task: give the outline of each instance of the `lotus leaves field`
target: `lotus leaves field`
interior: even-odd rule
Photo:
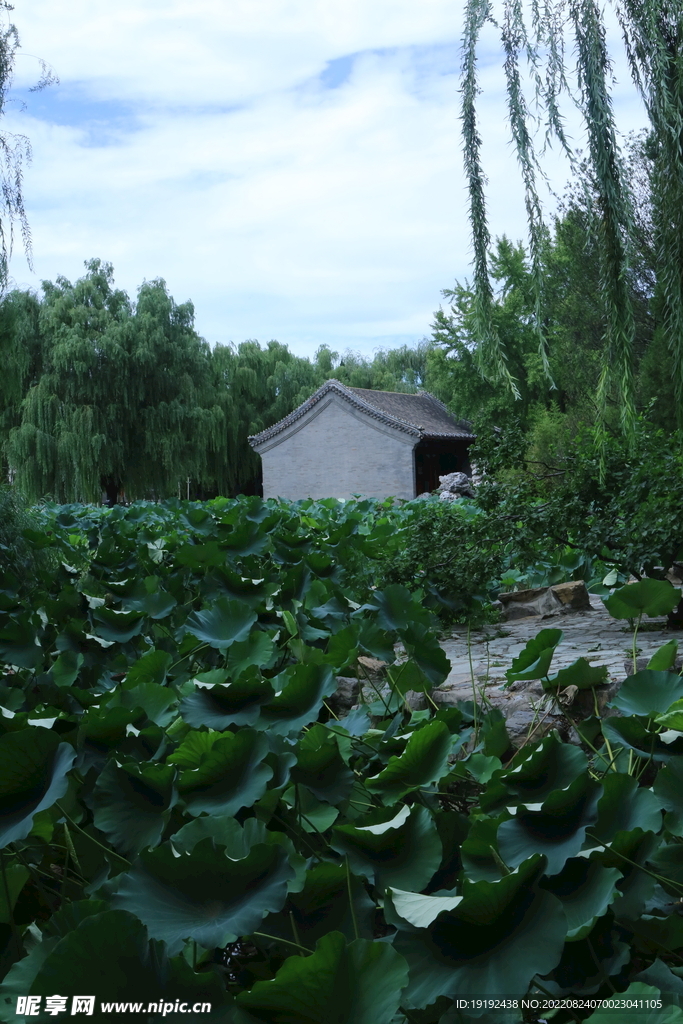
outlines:
[[[601,997],[641,1001],[632,1021],[682,1024],[683,1008],[683,679],[672,670],[676,648],[669,644],[652,667],[630,678],[614,700],[619,716],[580,722],[583,746],[565,743],[556,734],[511,750],[502,715],[476,703],[410,713],[403,694],[440,685],[449,669],[421,594],[397,585],[373,590],[373,560],[400,541],[400,519],[385,505],[368,502],[279,503],[250,498],[118,508],[48,508],[23,537],[32,554],[30,571],[4,571],[0,585],[0,1019],[13,1022],[18,996],[91,993],[104,1000],[209,1002],[213,1008],[195,1019],[250,1024],[439,1024],[622,1019],[622,1013],[594,1007]],[[547,686],[595,687],[605,677],[583,662],[554,677],[549,672],[559,630],[544,630],[510,668],[510,679],[543,676]],[[341,718],[332,712],[337,677],[360,673],[359,654],[387,661],[389,686]],[[663,583],[650,594],[624,587],[611,598],[613,614],[633,619],[678,601],[679,593]],[[568,1009],[521,1009],[523,997],[537,1001],[572,995]],[[163,1016],[153,1011],[124,1019],[155,1021]],[[658,1010],[660,991],[671,994]]]

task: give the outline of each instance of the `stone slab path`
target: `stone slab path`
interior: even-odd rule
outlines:
[[[551,667],[551,674],[584,656],[592,665],[607,665],[612,691],[627,675],[626,663],[631,664],[632,634],[626,622],[612,619],[599,598],[591,594],[591,611],[530,617],[471,631],[469,642],[466,627],[455,627],[450,636],[443,637],[441,644],[451,663],[451,671],[445,682],[432,694],[436,703],[444,706],[460,700],[473,700],[473,681],[480,697],[504,712],[513,744],[520,745],[533,727],[538,739],[550,729],[560,727],[561,710],[544,692],[540,682],[516,683],[508,689],[502,687],[506,681],[505,672],[528,641],[544,628],[561,628],[565,635],[556,650]],[[665,629],[661,619],[661,629],[638,632],[637,644],[639,658],[648,658],[663,644],[673,638],[683,638],[683,634]]]

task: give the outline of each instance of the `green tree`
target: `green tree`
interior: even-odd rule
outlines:
[[[42,346],[42,371],[23,398],[20,424],[11,430],[6,454],[20,487],[33,498],[48,494],[58,501],[97,500],[104,489],[111,504],[123,489],[129,497],[173,494],[184,477],[209,484],[211,475],[210,454],[222,444],[224,410],[214,387],[208,345],[194,332],[192,304],[176,305],[161,280],[142,284],[135,306],[124,292],[114,288],[112,266],[92,259],[86,276],[73,284],[63,278],[43,284],[44,296],[39,317]]]
[[[553,0],[545,5],[530,4],[528,19],[523,5],[514,0],[502,0],[502,12],[495,11],[487,0],[467,0],[462,87],[462,123],[474,250],[474,313],[480,345],[480,363],[488,373],[505,378],[515,387],[504,343],[497,331],[493,315],[494,300],[488,257],[490,243],[477,112],[477,46],[486,22],[500,26],[507,86],[508,115],[524,184],[529,231],[529,250],[535,297],[534,323],[541,360],[549,367],[547,337],[542,326],[545,303],[543,264],[544,233],[537,184],[541,164],[532,134],[531,104],[522,85],[527,74],[534,91],[533,103],[540,106],[547,136],[559,141],[592,191],[599,262],[601,310],[605,341],[598,392],[603,407],[612,385],[619,397],[621,423],[627,428],[635,415],[636,327],[630,284],[639,222],[618,139],[612,105],[610,47],[606,14],[594,0]],[[653,159],[653,225],[664,338],[671,355],[678,418],[683,423],[683,92],[683,18],[678,0],[612,0],[635,85],[642,98],[650,121]],[[562,100],[569,92],[572,79],[579,85],[573,96],[583,117],[588,143],[588,158],[582,166],[570,147],[563,128]],[[575,68],[568,67],[570,53],[575,55]]]

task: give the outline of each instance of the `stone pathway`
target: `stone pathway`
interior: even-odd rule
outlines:
[[[473,700],[473,678],[480,698],[501,709],[506,717],[509,733],[514,744],[521,745],[533,728],[535,738],[540,738],[552,728],[559,728],[567,734],[571,728],[553,699],[546,695],[540,682],[515,683],[509,689],[502,686],[506,681],[505,672],[528,641],[544,628],[561,628],[565,635],[556,650],[550,670],[551,674],[584,656],[592,665],[607,665],[610,685],[603,687],[601,705],[624,679],[631,666],[632,634],[626,622],[611,618],[598,597],[591,595],[591,611],[543,616],[534,616],[471,631],[469,650],[466,627],[455,627],[450,637],[443,638],[441,644],[451,663],[451,671],[445,682],[432,695],[436,704],[447,705],[460,700]],[[663,629],[639,632],[637,642],[639,659],[648,659],[663,643],[682,634]]]

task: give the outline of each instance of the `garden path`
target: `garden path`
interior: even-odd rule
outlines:
[[[512,741],[518,746],[533,728],[537,739],[552,728],[568,724],[555,702],[547,697],[540,682],[515,683],[511,688],[504,688],[506,670],[528,641],[544,628],[561,628],[565,634],[554,654],[551,673],[583,657],[593,665],[607,665],[611,693],[632,669],[632,634],[625,622],[611,618],[598,597],[591,595],[591,611],[529,617],[470,631],[469,639],[467,627],[454,627],[450,635],[443,638],[441,644],[451,663],[451,671],[445,682],[432,695],[437,704],[448,705],[460,700],[472,700],[473,681],[480,698],[503,710]],[[664,620],[645,620],[648,628],[637,635],[637,654],[646,660],[663,644],[679,634],[666,629]],[[662,626],[652,631],[652,625]],[[606,692],[601,703],[609,696]]]

